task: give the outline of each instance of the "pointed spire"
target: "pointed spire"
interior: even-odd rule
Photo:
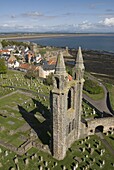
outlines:
[[[81,49],[81,47],[79,47],[76,60],[76,66],[77,68],[84,69],[83,59]]]
[[[66,73],[65,62],[64,64],[63,54],[64,53],[60,52],[57,58],[57,60],[55,70],[55,74],[62,74]]]

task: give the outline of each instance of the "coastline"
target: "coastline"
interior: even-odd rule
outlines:
[[[2,40],[7,39],[9,40],[13,40],[11,39],[15,40],[22,39],[22,40],[25,39],[31,39],[46,38],[55,38],[59,37],[57,38],[62,37],[80,37],[93,36],[97,36],[95,37],[100,36],[114,36],[114,33],[109,33],[111,34],[106,33],[100,34],[102,33],[82,33],[76,34],[78,33],[74,34],[76,33],[68,34],[63,34],[65,33],[61,34],[61,33],[59,34],[11,34],[5,35],[7,34],[3,35],[1,33],[0,38]]]

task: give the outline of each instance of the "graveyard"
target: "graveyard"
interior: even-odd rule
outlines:
[[[9,170],[25,169],[26,170],[37,170],[35,169],[44,170],[52,170],[50,169],[59,170],[76,170],[74,169],[84,170],[88,169],[92,170],[97,169],[101,169],[105,170],[110,169],[110,170],[114,169],[114,156],[105,146],[97,135],[89,136],[84,139],[75,142],[67,152],[65,159],[60,161],[57,160],[52,157],[49,149],[51,136],[50,129],[50,111],[49,100],[50,86],[44,85],[40,79],[29,79],[25,78],[24,73],[16,71],[9,70],[7,74],[1,76],[0,79],[0,159],[0,169]],[[94,109],[91,108],[87,103],[83,102],[83,112],[82,118],[86,119],[93,118],[98,116]],[[114,129],[110,129],[107,133],[103,134],[104,137],[113,148],[114,150]]]

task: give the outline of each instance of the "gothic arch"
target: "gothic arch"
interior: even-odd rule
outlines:
[[[103,132],[104,126],[100,125],[95,128],[95,133],[102,132]]]
[[[74,73],[74,80],[76,80],[77,76],[76,77],[76,73]]]
[[[55,77],[56,85],[56,86],[59,90],[60,86],[60,83],[59,78]]]
[[[67,99],[67,109],[74,108],[74,89],[75,88],[71,87],[68,92]]]
[[[68,92],[67,101],[67,109],[70,109],[71,107],[71,88]]]

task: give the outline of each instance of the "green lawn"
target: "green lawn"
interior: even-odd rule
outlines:
[[[103,165],[102,169],[105,170],[109,170],[107,169],[113,170],[112,162],[113,164],[114,162],[114,160],[112,154],[111,156],[107,150],[106,150],[104,154],[101,157],[100,154],[99,155],[101,149],[105,149],[105,147],[101,143],[97,149],[96,146],[99,142],[99,138],[96,137],[98,136],[91,136],[90,139],[83,139],[76,142],[72,145],[71,149],[67,151],[67,154],[64,160],[59,161],[55,159],[50,155],[48,153],[42,152],[38,150],[35,148],[30,149],[27,153],[28,154],[21,156],[23,157],[18,157],[18,162],[19,160],[18,166],[19,164],[20,169],[29,170],[33,170],[38,169],[39,166],[42,166],[44,170],[45,169],[46,169],[45,165],[45,161],[49,163],[48,164],[47,167],[51,169],[58,170],[62,170],[62,168],[63,164],[66,168],[66,169],[71,170],[76,163],[76,162],[77,157],[80,161],[79,166],[77,169],[78,170],[82,169],[82,167],[86,167],[89,163],[90,164],[92,165],[90,166],[92,170],[95,169],[100,169],[100,161],[101,163],[104,159],[105,161],[105,165]],[[0,155],[1,157],[2,155],[2,159],[1,161],[3,165],[2,169],[6,170],[9,166],[13,166],[14,168],[14,164],[13,162],[14,154],[12,153],[8,153],[10,154],[6,157],[4,157],[4,153],[2,152]],[[91,155],[89,152],[88,148],[88,144],[90,144],[91,148],[93,148],[95,149],[93,153]],[[25,166],[24,161],[27,157],[29,159],[29,163],[28,166]],[[34,157],[32,160],[30,157],[36,153],[37,154],[37,158]],[[84,148],[85,146],[85,150],[84,152],[80,151],[80,148]],[[8,164],[5,163],[9,160]],[[1,148],[4,150],[7,150],[3,148]],[[93,161],[95,158],[95,162]],[[88,157],[85,156],[88,155]],[[82,143],[83,140],[83,145]],[[42,161],[41,159],[42,156]],[[55,165],[56,163],[56,167]]]
[[[101,168],[104,170],[113,170],[112,163],[114,163],[114,159],[112,155],[108,151],[102,143],[97,149],[96,146],[99,142],[99,138],[96,136],[91,136],[90,138],[80,140],[74,143],[71,147],[71,149],[68,149],[66,156],[63,160],[59,161],[55,160],[52,156],[47,153],[39,151],[36,147],[29,150],[26,154],[21,157],[18,156],[20,170],[22,169],[27,170],[35,170],[42,166],[44,170],[46,170],[45,161],[49,162],[48,163],[48,168],[56,170],[61,170],[63,165],[66,166],[66,170],[72,170],[75,163],[76,165],[76,161],[74,158],[78,157],[80,160],[78,170],[82,169],[82,167],[86,167],[90,162],[92,170],[96,169],[100,169],[100,162],[105,159],[105,165]],[[46,117],[50,116],[49,115],[49,100],[44,100],[44,96],[38,97],[41,95],[34,95],[31,92],[31,96],[23,93],[17,92],[13,94],[11,89],[6,93],[10,93],[10,95],[1,99],[0,100],[0,127],[5,127],[5,129],[0,132],[0,139],[9,143],[17,147],[19,147],[23,142],[20,137],[22,135],[28,138],[31,132],[28,130],[25,132],[18,132],[11,135],[9,134],[11,130],[16,130],[26,123],[26,122],[20,113],[18,106],[19,104],[29,115],[29,112],[34,112],[35,116],[34,126],[38,126],[44,122],[45,122],[45,118],[42,115],[42,109]],[[27,87],[31,80],[24,79],[24,73],[18,72],[9,71],[6,77],[0,78],[0,82],[4,85],[12,85],[18,88],[22,88],[29,89],[36,92],[40,89],[39,94],[45,94],[49,96],[49,88],[41,83],[37,80],[32,81],[31,87]],[[4,152],[8,150],[0,146],[2,148],[2,152],[0,154],[0,158],[1,158],[0,162],[2,163],[2,167],[0,167],[1,170],[7,170],[11,167],[15,167],[13,160],[16,154],[8,151],[8,156],[5,156]],[[93,117],[96,115],[90,115],[93,111],[87,104],[83,103],[85,109],[87,114],[86,118]],[[46,134],[47,127],[45,126],[44,128],[40,129],[42,132],[40,137],[43,137],[45,142],[49,142],[48,137]],[[90,96],[97,100],[103,98],[104,92],[103,94],[94,95]],[[114,141],[110,136],[109,137],[105,136],[114,149]],[[90,147],[95,149],[93,153],[91,155],[88,149],[88,144],[90,144]],[[27,167],[24,162],[25,158],[29,158],[29,164]],[[100,150],[105,148],[106,152],[100,157]],[[37,152],[37,158],[31,159],[31,156],[35,154]],[[85,152],[80,151],[80,148],[84,148],[85,146]],[[40,138],[35,141],[41,142]],[[40,160],[41,155],[43,158],[43,160]],[[4,90],[2,86],[0,90]],[[5,87],[6,91],[9,89]],[[37,106],[34,106],[36,102]],[[113,88],[111,86],[110,90]],[[55,166],[56,162],[58,164]],[[5,115],[6,117],[1,116]],[[95,159],[95,162],[92,160]]]
[[[104,98],[104,92],[97,94],[91,94],[86,91],[83,90],[84,93],[92,99],[95,100],[100,100]]]
[[[35,114],[35,118],[33,120],[34,126],[38,126],[45,121],[45,119],[42,115],[42,110],[44,110],[44,113],[48,114],[47,109],[47,103],[48,102],[44,101],[43,105],[41,101],[44,99],[40,99],[39,103],[38,100],[37,96],[35,96],[28,94],[28,95],[18,91],[14,93],[10,93],[10,95],[8,96],[4,96],[4,98],[0,98],[0,127],[4,127],[5,129],[0,132],[0,139],[6,142],[10,143],[15,146],[18,147],[24,142],[19,139],[19,137],[21,134],[20,132],[15,134],[15,133],[11,135],[10,134],[11,131],[14,131],[23,126],[26,122],[27,121],[23,118],[21,113],[20,112],[18,105],[24,109],[26,113],[27,113],[31,112]],[[26,131],[24,135],[28,138],[30,133],[30,132]],[[38,102],[38,109],[35,105],[35,101],[36,103]]]
[[[111,105],[114,111],[114,85],[112,84],[106,83],[106,87],[107,87],[109,91],[109,95],[111,103]]]

